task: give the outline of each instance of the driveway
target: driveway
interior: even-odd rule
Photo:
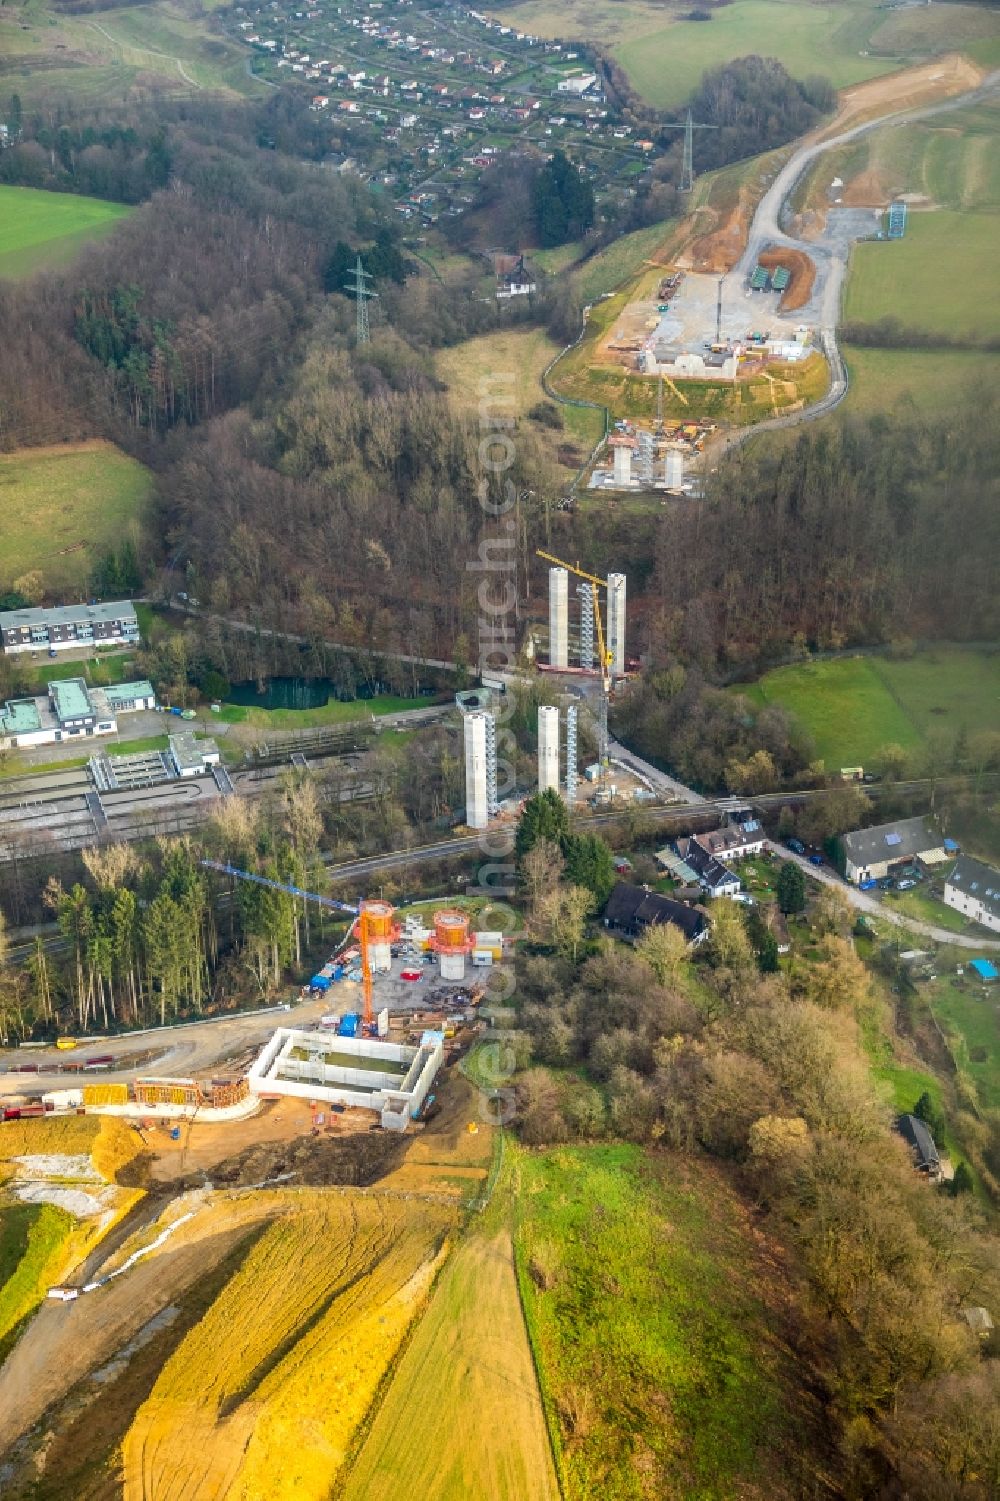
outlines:
[[[969,937],[893,911],[867,892],[862,891],[846,882],[827,866],[816,866],[782,846],[775,844],[775,848],[780,850],[783,857],[799,866],[807,876],[824,885],[835,887],[856,909],[905,929],[933,939],[940,943],[980,952],[987,950],[1000,951],[1000,941],[986,938]]]

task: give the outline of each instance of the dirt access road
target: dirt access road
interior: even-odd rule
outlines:
[[[724,297],[740,295],[765,248],[782,248],[808,255],[817,271],[808,304],[798,310],[803,322],[816,324],[817,342],[830,368],[830,386],[825,395],[809,407],[723,436],[712,448],[710,460],[714,465],[725,451],[763,432],[792,427],[825,416],[842,402],[847,394],[847,370],[836,337],[851,245],[863,232],[861,215],[848,211],[839,222],[831,215],[819,240],[800,240],[781,229],[781,222],[795,185],[818,156],[887,125],[896,125],[943,114],[992,97],[1000,90],[1000,72],[993,72],[970,89],[942,101],[913,105],[913,100],[935,81],[934,66],[929,65],[895,77],[896,93],[889,92],[894,79],[878,80],[879,90],[864,86],[850,92],[838,120],[880,109],[887,102],[897,98],[903,108],[876,114],[832,135],[821,134],[809,136],[785,163],[757,207],[749,227],[745,250],[725,280]],[[961,71],[953,71],[945,80],[962,77]]]
[[[852,223],[845,223],[839,234],[831,218],[823,237],[817,241],[802,240],[785,233],[780,224],[790,195],[805,171],[816,158],[885,125],[915,121],[959,109],[993,96],[1000,88],[1000,72],[993,72],[973,88],[942,101],[880,113],[835,134],[808,137],[778,173],[760,201],[752,219],[744,252],[725,280],[728,293],[735,296],[744,288],[762,251],[769,247],[782,247],[804,253],[815,263],[817,273],[808,310],[802,309],[803,322],[815,318],[818,340],[831,368],[831,386],[822,399],[804,410],[767,421],[730,436],[727,446],[744,441],[763,430],[790,427],[817,418],[834,409],[847,394],[848,375],[835,337],[851,244],[858,234]]]
[[[116,1039],[97,1038],[89,1044],[81,1043],[74,1053],[62,1053],[52,1049],[26,1051],[19,1049],[0,1050],[0,1096],[24,1092],[78,1087],[85,1083],[131,1082],[138,1070],[161,1076],[189,1077],[223,1065],[226,1059],[264,1045],[278,1026],[300,1026],[318,1019],[330,1006],[321,999],[302,1002],[287,1009],[276,1008],[254,1014],[238,1014],[230,1018],[192,1023],[185,1026],[135,1033]],[[116,1066],[95,1073],[60,1072],[59,1064],[68,1059],[112,1055]],[[12,1072],[26,1064],[38,1064],[38,1073]]]

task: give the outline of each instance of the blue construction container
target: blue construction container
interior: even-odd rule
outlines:
[[[353,1038],[358,1035],[360,1028],[360,1017],[356,1014],[348,1013],[342,1017],[338,1031],[338,1035],[348,1038]]]
[[[332,982],[330,977],[322,974],[318,974],[313,976],[310,983],[311,987],[323,992],[327,991],[330,987]]]
[[[332,977],[335,982],[339,982],[343,979],[345,972],[344,966],[339,964],[334,967]]]

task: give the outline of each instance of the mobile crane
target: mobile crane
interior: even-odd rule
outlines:
[[[312,902],[327,909],[352,915],[356,919],[352,927],[356,929],[360,949],[363,998],[362,1024],[365,1034],[369,1033],[373,1024],[373,1011],[372,994],[373,984],[370,954],[370,942],[364,900],[357,905],[349,904],[250,872],[225,863],[203,858],[198,864],[207,869]]]

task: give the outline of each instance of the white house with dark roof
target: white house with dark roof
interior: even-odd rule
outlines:
[[[944,889],[944,903],[967,918],[995,931],[1000,931],[1000,872],[975,858],[964,854],[959,856],[945,878]]]
[[[731,897],[740,892],[742,884],[740,877],[713,854],[708,852],[697,837],[678,840],[677,850],[685,866],[694,872],[701,888],[713,897]]]
[[[845,877],[853,884],[885,878],[892,869],[929,854],[933,859],[943,847],[942,837],[928,818],[915,817],[845,834],[842,839],[845,858]]]

